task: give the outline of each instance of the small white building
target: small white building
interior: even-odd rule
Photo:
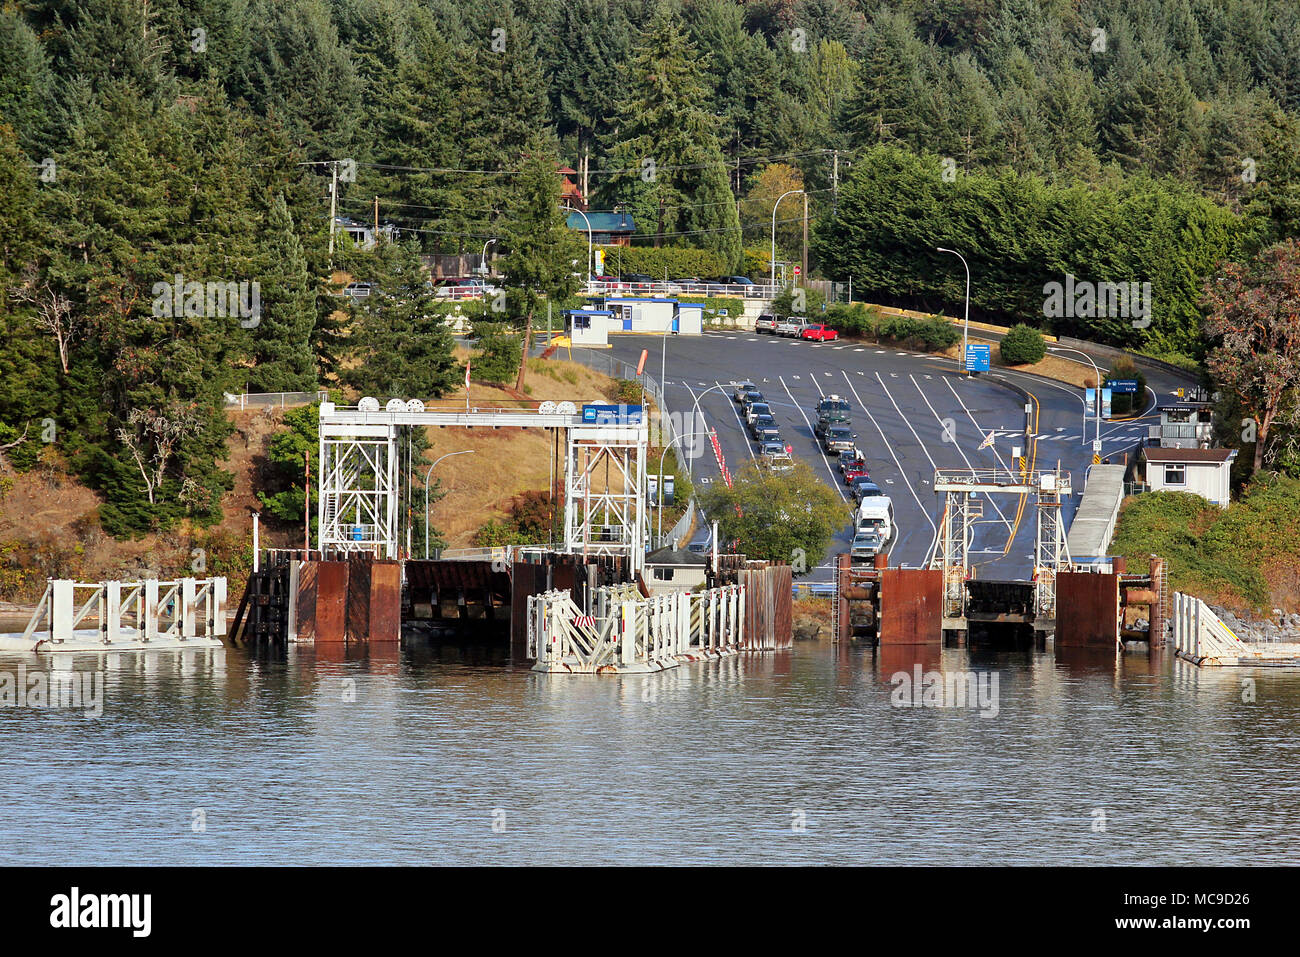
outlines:
[[[582,309],[566,311],[566,325],[572,346],[604,347],[608,345],[608,330],[612,314],[610,310],[594,309]]]
[[[700,335],[703,331],[703,305],[695,303],[680,303],[677,299],[652,297],[611,297],[604,300],[604,308],[610,311],[609,330],[615,332],[660,334],[670,332],[686,335]]]
[[[1199,495],[1214,504],[1226,508],[1230,501],[1230,476],[1232,464],[1238,454],[1236,449],[1165,448],[1149,447],[1143,450],[1146,479],[1150,491],[1182,491]]]
[[[653,593],[684,592],[706,585],[707,559],[703,556],[687,550],[676,550],[667,546],[646,554],[643,579]]]

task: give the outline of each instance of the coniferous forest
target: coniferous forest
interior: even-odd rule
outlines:
[[[965,277],[932,248],[959,245],[981,278],[972,292],[972,313],[995,322],[1042,324],[1043,283],[1067,274],[1152,283],[1156,305],[1146,328],[1120,320],[1059,320],[1055,330],[1158,354],[1201,358],[1202,287],[1224,259],[1241,259],[1300,233],[1300,4],[1289,0],[499,0],[471,5],[440,0],[2,0],[0,14],[0,451],[8,467],[30,468],[50,445],[103,499],[101,523],[113,535],[219,518],[228,424],[223,395],[353,386],[370,394],[438,396],[461,377],[448,331],[422,308],[420,254],[477,254],[488,239],[499,239],[513,322],[524,328],[542,296],[570,296],[572,238],[558,235],[559,167],[570,167],[592,210],[629,210],[641,244],[706,250],[725,271],[765,271],[772,202],[789,188],[805,188],[811,205],[813,276],[853,283],[856,298],[934,310],[960,305]],[[258,306],[216,318],[159,289],[198,283],[229,288],[258,283]],[[332,181],[339,216],[394,225],[400,239],[368,253],[329,238]],[[340,270],[393,293],[383,314],[346,315],[331,283]],[[792,202],[778,221],[779,251],[797,256],[801,214]]]

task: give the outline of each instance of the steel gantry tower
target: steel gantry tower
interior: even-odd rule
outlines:
[[[643,567],[645,547],[646,482],[645,465],[649,431],[638,406],[625,407],[609,421],[594,422],[572,403],[542,403],[539,409],[428,410],[422,401],[393,399],[381,410],[376,399],[366,398],[355,408],[342,408],[327,402],[321,404],[319,416],[320,460],[317,502],[319,525],[318,546],[323,552],[344,553],[367,551],[384,558],[400,558],[398,508],[401,486],[397,447],[399,427],[540,428],[564,430],[566,437],[564,551],[578,555],[627,555],[633,575]]]
[[[965,583],[972,575],[969,551],[975,522],[982,514],[982,504],[976,495],[1003,493],[1037,496],[1036,541],[1034,556],[1034,601],[1036,618],[1055,618],[1055,581],[1058,570],[1069,565],[1069,558],[1061,509],[1062,499],[1071,493],[1070,472],[1058,470],[1025,472],[1005,470],[936,470],[934,478],[934,491],[944,496],[941,527],[937,534],[929,567],[943,571],[945,628],[965,628],[967,594]]]

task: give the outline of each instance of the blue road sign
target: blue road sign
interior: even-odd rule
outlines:
[[[1110,379],[1105,384],[1115,393],[1136,393],[1138,390],[1138,381],[1135,379]]]
[[[968,344],[966,348],[966,371],[990,371],[991,348],[989,344]]]
[[[582,417],[584,423],[604,424],[641,424],[643,416],[643,407],[639,405],[587,404],[582,407]]]

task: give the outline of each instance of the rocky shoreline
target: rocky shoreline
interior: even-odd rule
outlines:
[[[1221,606],[1209,605],[1208,607],[1244,642],[1300,642],[1300,613],[1287,614],[1282,609],[1273,608],[1271,619],[1261,620],[1253,620],[1240,617],[1230,610]]]

